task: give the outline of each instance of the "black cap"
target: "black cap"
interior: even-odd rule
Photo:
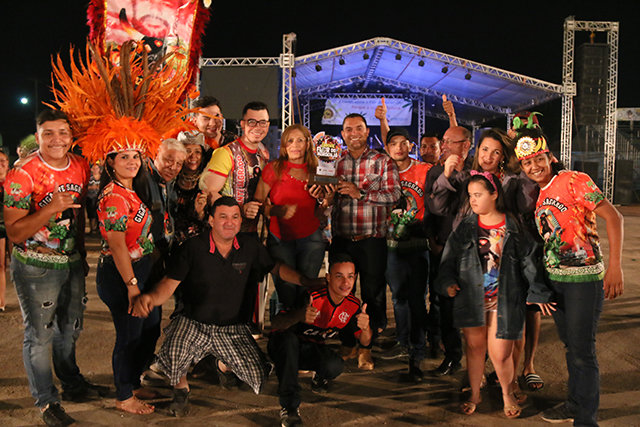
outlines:
[[[409,140],[409,135],[405,128],[392,128],[387,134],[386,141],[386,145],[390,142],[393,137],[398,136],[402,136]]]

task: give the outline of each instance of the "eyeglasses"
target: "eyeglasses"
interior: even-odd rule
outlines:
[[[469,139],[465,138],[464,139],[456,141],[452,141],[451,139],[443,139],[442,142],[444,144],[456,144],[464,142],[468,140]]]
[[[270,122],[269,120],[261,120],[249,119],[245,121],[249,127],[254,127],[258,126],[264,128],[269,126]]]

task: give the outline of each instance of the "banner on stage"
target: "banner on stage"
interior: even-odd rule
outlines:
[[[342,125],[345,116],[351,113],[358,113],[363,115],[366,119],[369,126],[376,126],[380,124],[375,117],[375,109],[381,103],[380,98],[363,98],[357,99],[329,98],[326,100],[322,123],[324,125]],[[385,102],[387,107],[387,117],[390,126],[410,126],[412,117],[413,104],[411,100],[395,98],[385,98]]]

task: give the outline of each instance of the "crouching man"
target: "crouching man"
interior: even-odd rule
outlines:
[[[274,329],[268,344],[269,354],[274,362],[277,376],[279,380],[278,394],[282,408],[280,414],[282,427],[302,425],[298,409],[300,402],[300,387],[298,381],[298,370],[308,370],[315,371],[311,385],[312,391],[321,393],[328,391],[329,382],[343,372],[343,358],[324,344],[325,339],[337,336],[339,329],[356,337],[364,348],[370,348],[372,336],[365,304],[360,307],[360,301],[351,293],[356,279],[355,264],[347,254],[337,254],[331,261],[327,278],[328,285],[319,290],[310,292],[307,302],[303,307],[280,313],[272,319],[272,325]]]
[[[225,196],[216,200],[211,207],[208,221],[212,231],[188,239],[170,259],[165,277],[150,292],[139,295],[133,302],[133,315],[144,317],[155,307],[166,302],[180,284],[182,291],[183,311],[173,319],[165,330],[165,339],[155,362],[173,387],[173,400],[169,408],[174,416],[185,416],[188,412],[189,387],[186,376],[189,367],[210,354],[219,360],[218,369],[232,373],[252,388],[255,393],[259,393],[271,369],[271,365],[252,337],[248,324],[251,319],[258,283],[269,271],[292,283],[309,285],[318,284],[318,280],[309,280],[285,265],[278,264],[272,260],[266,249],[254,235],[238,235],[242,221],[240,207],[234,198]]]

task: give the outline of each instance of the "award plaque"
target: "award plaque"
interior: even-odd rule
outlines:
[[[318,160],[318,165],[315,174],[310,175],[309,184],[312,185],[317,184],[321,185],[326,184],[335,184],[339,181],[336,175],[336,163],[342,152],[342,147],[340,142],[334,138],[325,134],[325,132],[320,132],[314,136],[313,141],[314,150]]]

